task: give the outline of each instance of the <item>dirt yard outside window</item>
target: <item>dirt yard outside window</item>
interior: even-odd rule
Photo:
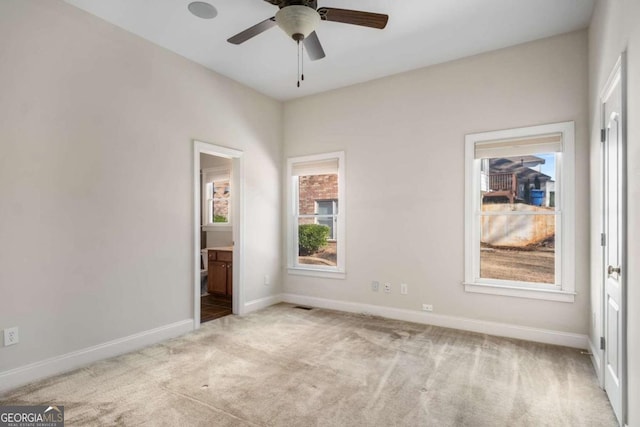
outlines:
[[[480,254],[480,277],[505,280],[552,284],[555,283],[555,256],[553,247],[519,248],[500,248],[483,245]]]

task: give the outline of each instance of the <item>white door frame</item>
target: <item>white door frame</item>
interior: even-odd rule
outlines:
[[[627,145],[627,122],[626,52],[623,52],[617,61],[601,93],[600,99],[601,119],[601,128],[603,133],[607,120],[603,105],[619,82],[621,91],[621,133],[619,145],[620,155],[619,173],[621,177],[620,188],[620,245],[622,249],[621,253],[620,266],[622,273],[620,277],[621,300],[620,309],[620,354],[620,425],[625,425],[627,418],[627,298],[627,274],[628,270],[627,255]],[[602,335],[605,339],[605,346],[609,345],[607,334],[606,313],[607,296],[606,283],[608,274],[605,255],[606,247],[603,242],[600,262],[602,270],[599,286],[601,298],[600,313],[600,324]],[[604,135],[600,138],[603,143],[600,151],[601,177],[601,212],[604,212],[604,205],[607,201],[606,197],[607,173]],[[601,362],[599,376],[601,386],[605,389],[605,378],[607,366],[605,350],[600,348],[599,354]],[[609,237],[604,235],[606,228],[606,216],[602,213],[601,222],[601,232],[608,243]]]
[[[202,197],[200,185],[200,155],[205,154],[232,159],[232,178],[233,189],[231,222],[234,246],[233,251],[233,270],[232,308],[233,314],[244,315],[244,253],[243,249],[244,213],[244,167],[243,152],[235,149],[220,146],[200,141],[194,139],[193,196],[194,216],[193,275],[193,303],[194,329],[198,329],[200,325],[200,302],[201,277],[200,273],[201,235],[201,203]]]

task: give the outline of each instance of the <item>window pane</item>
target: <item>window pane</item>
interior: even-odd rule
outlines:
[[[230,203],[229,199],[221,199],[217,198],[213,200],[213,223],[224,223],[229,222],[229,209]]]
[[[316,222],[316,218],[299,218],[298,223],[298,264],[307,265],[330,266],[337,267],[337,241],[329,241],[330,237],[330,227]]]
[[[299,218],[299,225],[314,224],[321,228],[305,227],[298,232],[305,234],[298,237],[301,244],[299,248],[299,264],[325,265],[336,266],[336,251],[337,221],[338,191],[338,174],[331,173],[319,175],[304,175],[298,177],[298,193],[299,197],[298,204],[299,215],[308,215],[312,217]],[[325,239],[327,244],[316,250],[314,245],[306,247],[306,239],[313,238],[323,233],[326,228],[327,232]]]
[[[223,181],[216,181],[213,185],[213,204],[212,223],[228,223],[230,216],[230,195],[231,197],[230,185],[228,179]]]
[[[555,284],[555,251],[556,215],[482,215],[480,218],[481,224],[480,277],[486,279],[497,279],[515,281]]]
[[[555,208],[556,168],[556,152],[514,157],[481,159],[480,186],[482,205],[498,205],[495,210],[513,210],[510,205],[519,203],[527,205],[551,208]]]

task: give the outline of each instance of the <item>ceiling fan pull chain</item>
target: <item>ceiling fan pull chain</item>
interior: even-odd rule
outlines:
[[[301,41],[297,40],[297,68],[298,66],[297,74],[298,78],[297,85],[298,89],[300,86],[300,47],[300,42]]]
[[[300,55],[301,59],[301,80],[304,81],[304,44],[305,43],[301,44],[301,53]]]

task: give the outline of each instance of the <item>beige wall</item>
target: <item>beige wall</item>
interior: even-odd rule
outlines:
[[[0,296],[0,328],[19,326],[21,342],[13,347],[0,347],[0,372],[193,317],[193,138],[245,151],[246,209],[245,250],[252,267],[244,269],[247,301],[281,292],[277,286],[263,286],[263,275],[270,274],[273,283],[280,283],[280,189],[282,108],[281,104],[60,1],[0,1]]]
[[[567,303],[465,293],[462,284],[464,273],[464,135],[470,133],[573,120],[576,124],[576,183],[588,183],[587,32],[581,31],[414,71],[285,103],[285,157],[342,150],[346,151],[346,258],[347,280],[329,280],[290,275],[285,277],[285,291],[301,295],[415,310],[420,310],[422,303],[434,304],[434,313],[582,334],[588,333],[589,277],[589,190],[586,184],[578,187],[576,197],[576,288],[578,293],[575,303]],[[393,294],[370,291],[371,280],[393,283]],[[409,283],[409,295],[399,295],[400,282]]]
[[[636,0],[605,0],[597,2],[589,32],[589,70],[590,74],[589,89],[589,116],[591,120],[591,152],[592,212],[591,231],[594,238],[591,245],[592,257],[591,279],[592,283],[592,314],[595,318],[591,331],[592,342],[597,342],[602,333],[601,328],[602,283],[601,251],[598,240],[602,220],[598,203],[600,199],[600,169],[599,142],[600,118],[599,95],[618,57],[623,50],[627,50],[628,76],[627,153],[628,175],[628,230],[627,234],[628,248],[628,265],[626,277],[628,288],[628,320],[628,354],[628,426],[640,426],[640,328],[640,266],[637,262],[640,257],[640,164],[640,3]]]

